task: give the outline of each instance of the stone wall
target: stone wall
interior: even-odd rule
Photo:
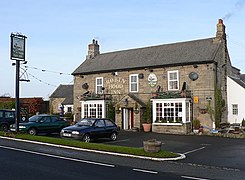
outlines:
[[[185,123],[187,124],[179,125],[152,125],[152,131],[158,133],[175,134],[189,134],[191,131],[191,123]]]

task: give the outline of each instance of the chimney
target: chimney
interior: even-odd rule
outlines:
[[[93,58],[98,55],[100,54],[98,42],[97,40],[93,39],[91,44],[88,45],[88,52],[87,59],[92,58]]]
[[[223,21],[224,20],[220,19],[218,21],[217,27],[216,38],[219,39],[226,39],[225,26],[223,23]]]

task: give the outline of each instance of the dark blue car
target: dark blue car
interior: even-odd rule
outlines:
[[[64,128],[61,130],[60,135],[61,137],[72,138],[81,140],[85,142],[90,142],[92,138],[93,139],[104,138],[109,138],[114,141],[117,139],[118,131],[117,125],[112,121],[110,119],[100,118],[84,118],[77,122],[75,125]]]

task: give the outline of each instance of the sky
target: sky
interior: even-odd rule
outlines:
[[[60,84],[73,84],[73,78],[72,73],[86,58],[89,43],[91,43],[94,38],[98,40],[101,53],[159,45],[214,37],[216,33],[216,25],[219,19],[223,19],[226,29],[228,49],[232,65],[240,69],[241,73],[245,73],[245,0],[127,0],[44,0],[40,1],[26,0],[13,0],[9,1],[0,1],[0,96],[6,96],[15,97],[15,85],[16,67],[12,65],[15,61],[10,59],[10,37],[11,33],[20,33],[26,36],[26,58],[27,64],[21,64],[20,73],[21,79],[27,79],[31,82],[20,81],[20,97],[41,97],[47,101],[49,97]]]

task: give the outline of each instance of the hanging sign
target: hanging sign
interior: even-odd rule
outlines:
[[[26,36],[18,34],[14,34],[12,33],[10,37],[11,37],[11,49],[10,53],[11,52],[10,56],[11,60],[16,60],[25,61],[25,42]]]

